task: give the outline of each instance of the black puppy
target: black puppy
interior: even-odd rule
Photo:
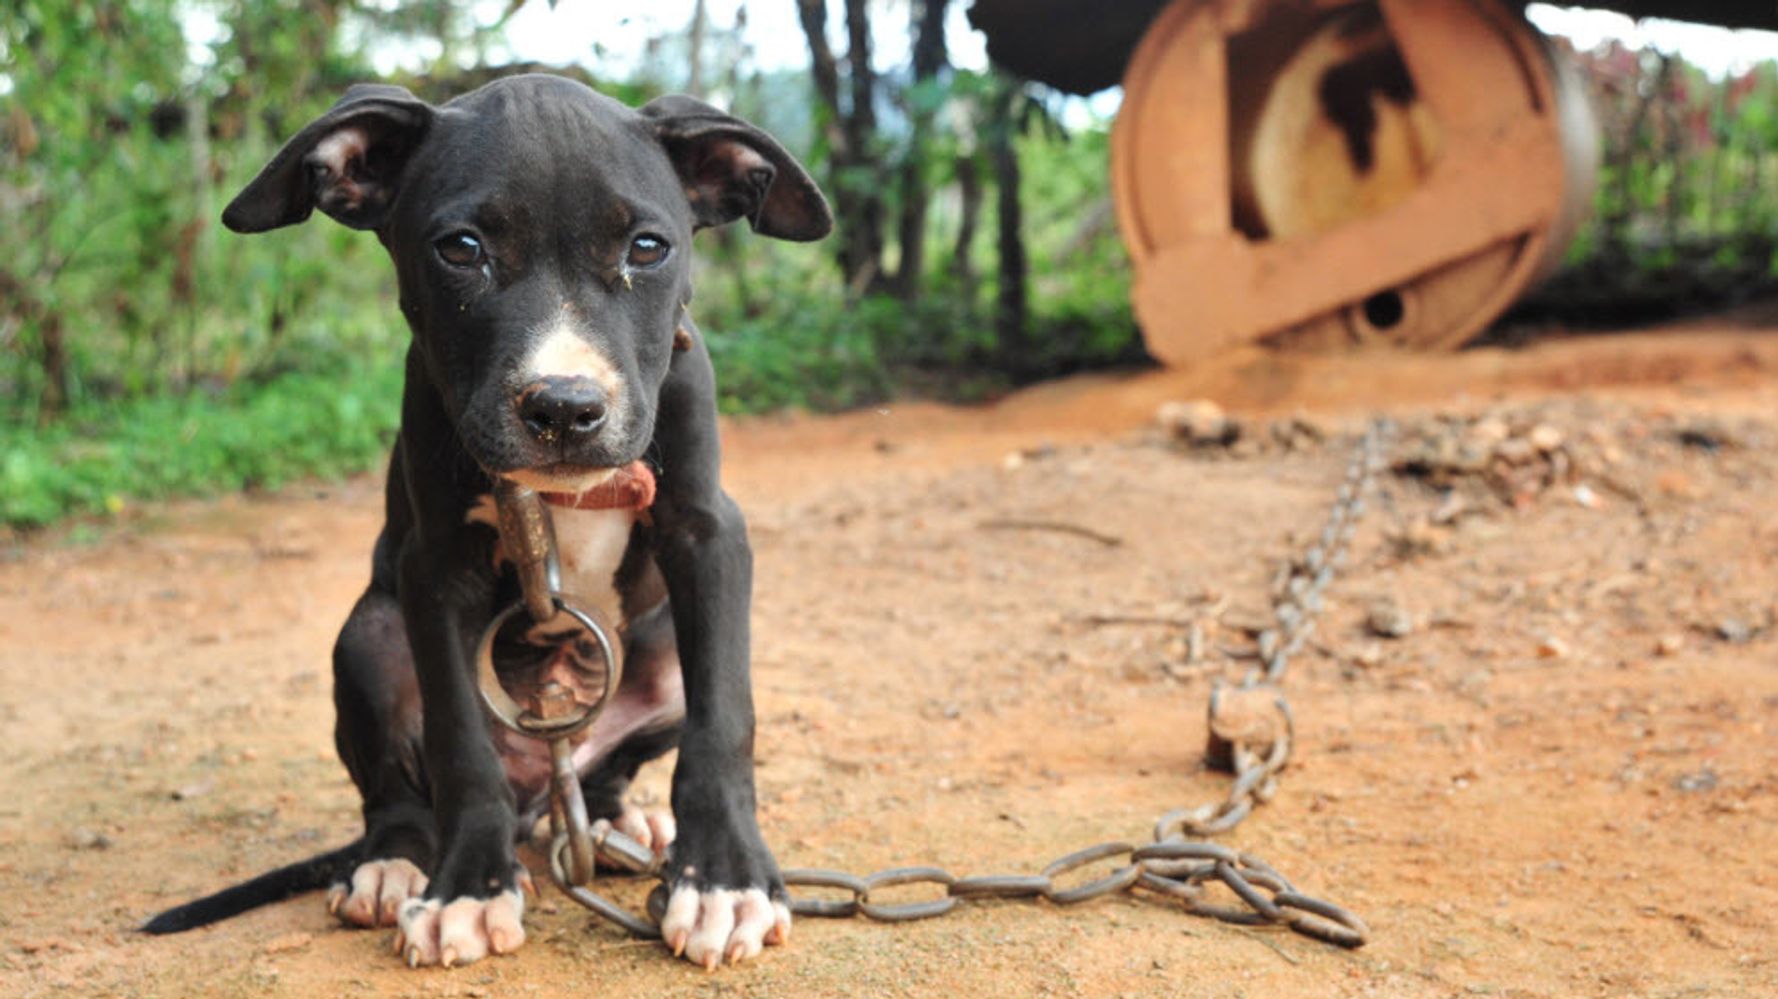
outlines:
[[[385,526],[375,546],[371,583],[344,626],[334,653],[337,748],[363,798],[364,836],[353,844],[157,916],[144,929],[172,933],[330,882],[329,908],[354,926],[398,925],[397,948],[410,964],[461,964],[522,945],[523,880],[514,845],[547,803],[548,757],[542,744],[493,732],[477,694],[471,643],[518,591],[491,529],[491,487],[503,476],[551,496],[566,589],[617,625],[627,660],[620,689],[573,755],[591,810],[670,856],[670,898],[661,929],[671,949],[704,966],[750,957],[787,937],[790,919],[779,871],[757,828],[752,762],[754,720],[749,675],[751,556],[741,512],[722,489],[710,356],[689,317],[692,233],[743,217],[764,236],[817,240],[832,227],[828,205],[803,168],[763,131],[687,97],[665,97],[633,110],[568,79],[534,75],[506,78],[435,108],[397,87],[361,85],[295,136],[223,213],[226,226],[249,234],[301,222],[317,208],[345,225],[375,231],[397,269],[401,310],[411,328],[400,434],[389,465]],[[569,652],[527,656],[523,640],[504,640],[496,662],[510,687],[560,680],[579,692],[598,688],[585,661]],[[678,745],[670,819],[625,809],[621,796],[640,764]]]

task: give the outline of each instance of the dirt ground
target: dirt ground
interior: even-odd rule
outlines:
[[[135,511],[120,523],[11,542],[0,564],[0,995],[548,996],[552,995],[1719,996],[1778,994],[1778,626],[1778,332],[1696,328],[1437,358],[1232,358],[1201,371],[1058,382],[979,410],[909,404],[837,417],[750,421],[728,428],[728,482],[748,512],[757,553],[755,651],[762,823],[783,864],[859,870],[930,861],[959,875],[1028,870],[1093,841],[1145,837],[1160,811],[1219,797],[1227,780],[1200,763],[1210,678],[1240,672],[1275,569],[1319,527],[1354,436],[1382,400],[1402,424],[1393,459],[1312,644],[1288,675],[1300,742],[1279,796],[1224,840],[1267,859],[1306,891],[1350,905],[1374,928],[1370,945],[1347,952],[1280,930],[1222,926],[1152,898],[1113,897],[1069,910],[1028,903],[967,903],[949,918],[898,926],[800,919],[790,946],[710,976],[604,926],[546,887],[521,954],[461,969],[410,971],[388,952],[386,934],[339,929],[314,894],[179,937],[144,939],[130,929],[152,911],[354,836],[357,800],[332,751],[327,651],[366,574],[380,495],[375,478]],[[1246,436],[1231,448],[1181,448],[1150,422],[1161,401],[1214,397],[1242,421]],[[1058,530],[995,530],[997,518],[1083,525],[1120,540],[1115,546]],[[641,797],[664,796],[667,766],[645,769]],[[608,880],[606,890],[635,905],[646,886]]]

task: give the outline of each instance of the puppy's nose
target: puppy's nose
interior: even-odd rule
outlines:
[[[608,397],[603,388],[594,380],[587,378],[545,378],[526,387],[519,395],[517,403],[519,417],[533,436],[546,441],[568,441],[596,434],[606,421]]]

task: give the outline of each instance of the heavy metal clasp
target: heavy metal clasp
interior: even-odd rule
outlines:
[[[551,797],[552,859],[566,853],[565,880],[579,886],[592,878],[597,845],[572,760],[572,737],[590,727],[616,692],[622,673],[621,645],[613,640],[611,630],[596,612],[578,606],[560,591],[560,577],[552,522],[540,496],[529,488],[502,480],[496,490],[501,551],[519,576],[521,599],[498,614],[484,630],[476,651],[478,686],[483,703],[494,720],[511,731],[548,742],[551,754]],[[492,648],[502,628],[523,610],[536,625],[547,624],[563,616],[598,645],[605,664],[603,688],[592,704],[578,705],[570,691],[555,682],[545,684],[526,707],[519,704],[506,692],[496,673]]]

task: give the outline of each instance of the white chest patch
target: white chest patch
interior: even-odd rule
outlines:
[[[633,510],[586,510],[556,508],[551,510],[554,521],[564,591],[592,604],[610,621],[623,626],[622,599],[615,586],[615,577],[629,545],[637,515]]]
[[[604,619],[621,628],[625,625],[622,598],[615,585],[615,578],[627,550],[637,518],[637,511],[624,509],[586,510],[551,506],[550,511],[556,537],[562,590],[600,613]],[[482,496],[466,516],[467,521],[497,528],[496,508],[492,496]]]

